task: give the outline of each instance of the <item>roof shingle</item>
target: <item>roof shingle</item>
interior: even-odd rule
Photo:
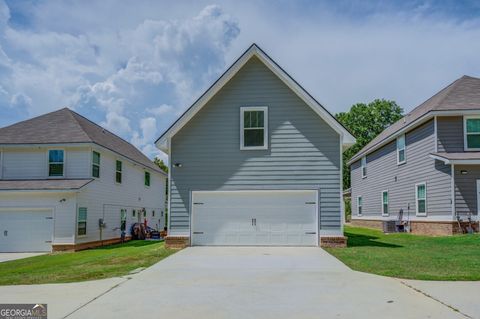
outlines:
[[[142,165],[158,172],[163,173],[160,168],[149,159],[133,145],[77,113],[67,108],[62,109],[49,113],[2,128],[0,128],[0,144],[10,145],[13,144],[52,144],[75,143],[94,143],[106,148]]]
[[[91,182],[94,179],[51,179],[47,180],[0,180],[0,191],[11,190],[76,190],[81,188]]]
[[[356,154],[352,158],[349,162],[350,164],[357,160],[362,156],[374,151],[382,142],[390,138],[403,128],[407,126],[421,118],[425,115],[433,111],[462,110],[480,110],[480,78],[477,78],[464,75],[415,108],[401,119],[387,128],[376,137]]]

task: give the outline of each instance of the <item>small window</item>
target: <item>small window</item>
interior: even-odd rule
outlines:
[[[152,210],[152,217],[155,217],[155,212],[156,211]]]
[[[406,162],[406,154],[405,135],[403,135],[397,138],[397,164],[402,164]]]
[[[147,214],[146,210],[143,210],[143,217],[146,218]]]
[[[382,215],[388,215],[389,213],[389,198],[388,191],[383,191],[382,194]]]
[[[93,151],[92,154],[92,176],[98,178],[100,177],[100,153]]]
[[[420,183],[415,185],[416,191],[416,209],[417,215],[426,215],[427,211],[426,190],[426,183]]]
[[[367,164],[366,157],[362,157],[361,162],[362,176],[364,179],[367,175]]]
[[[48,155],[48,168],[49,172],[48,173],[50,177],[60,177],[64,176],[64,151],[62,150],[49,150]]]
[[[361,216],[363,211],[362,209],[363,201],[362,197],[360,196],[358,196],[357,199],[357,215]]]
[[[132,211],[132,217],[136,217],[136,211],[134,208]]]
[[[144,177],[144,185],[146,186],[150,186],[150,174],[149,172],[145,172]]]
[[[115,177],[116,183],[122,183],[122,162],[118,160],[116,162],[116,173]]]
[[[121,231],[125,231],[126,229],[127,209],[121,209],[120,212],[120,229]]]
[[[240,149],[245,150],[256,150],[268,149],[268,107],[241,107],[240,122],[240,126],[241,130],[240,135]]]
[[[466,118],[465,123],[465,144],[467,150],[480,150],[480,118]]]
[[[80,207],[78,210],[77,223],[77,233],[79,236],[86,235],[87,228],[87,208],[83,207]]]

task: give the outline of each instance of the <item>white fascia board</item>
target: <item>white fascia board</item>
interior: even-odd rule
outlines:
[[[407,131],[412,129],[426,122],[433,117],[432,113],[427,113],[415,121],[411,123],[399,130],[394,133],[387,138],[372,147],[366,151],[362,153],[358,153],[347,162],[348,166],[359,160],[364,156],[366,156],[376,150],[396,139],[401,135],[405,134]]]
[[[444,162],[444,164],[449,165],[447,164],[457,165],[455,164],[462,165],[476,165],[480,164],[480,159],[458,159],[454,160],[445,158],[443,157],[432,154],[429,155],[429,156],[434,159]]]
[[[231,80],[236,73],[254,56],[255,56],[274,73],[278,77],[325,121],[330,126],[342,137],[343,146],[349,147],[355,144],[356,140],[326,109],[311,96],[278,65],[259,48],[254,44],[200,97],[159,139],[154,144],[161,150],[168,153],[168,139],[171,139],[187,122],[191,120],[196,113],[227,83]]]
[[[395,139],[400,135],[405,134],[405,132],[416,127],[437,116],[452,116],[475,115],[480,115],[480,107],[479,110],[451,110],[431,111],[425,114],[421,117],[399,130],[394,133],[390,136],[379,143],[375,145],[363,153],[359,153],[355,154],[352,158],[347,164],[349,166],[358,160],[364,155],[367,155]]]
[[[444,164],[451,164],[451,161],[443,157],[438,156],[433,154],[430,154],[429,156],[434,159],[437,160],[444,162]]]

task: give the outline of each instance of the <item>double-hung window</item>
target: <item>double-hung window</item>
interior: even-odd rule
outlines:
[[[87,208],[85,207],[79,207],[78,211],[77,220],[77,233],[79,236],[86,235],[87,227]]]
[[[401,135],[403,136],[398,137],[396,142],[397,146],[397,164],[402,164],[406,162],[406,152],[405,135]]]
[[[115,177],[116,183],[122,183],[122,161],[116,160],[116,172]]]
[[[240,150],[263,150],[268,149],[268,108],[263,106],[261,107],[240,107]]]
[[[100,153],[93,151],[92,154],[92,176],[98,178],[100,177]]]
[[[388,191],[383,191],[382,194],[382,215],[387,216],[389,215],[389,198]]]
[[[426,193],[427,195],[426,183],[423,182],[415,185],[416,199],[416,214],[421,216],[425,216],[427,213],[427,204]]]
[[[48,153],[48,176],[51,177],[63,177],[64,175],[64,151],[62,150],[49,150]]]
[[[145,172],[144,177],[144,185],[148,187],[149,187],[151,183],[150,172]]]
[[[365,178],[367,175],[367,164],[366,157],[362,157],[361,161],[362,177],[363,178]]]
[[[121,231],[125,231],[126,229],[127,211],[126,209],[121,209],[120,212],[120,229]]]
[[[363,208],[363,200],[361,196],[358,196],[357,199],[357,215],[360,216],[361,216],[363,211],[362,212]]]
[[[465,149],[468,150],[480,150],[480,117],[467,117],[466,116],[464,125],[465,129]]]

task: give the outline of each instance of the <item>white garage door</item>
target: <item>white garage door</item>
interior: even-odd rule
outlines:
[[[192,192],[192,245],[266,245],[289,246],[317,246],[317,191],[226,191],[222,192],[206,191],[204,192]]]
[[[53,230],[52,210],[10,210],[8,211],[0,210],[0,252],[38,252],[51,251],[51,245]]]

